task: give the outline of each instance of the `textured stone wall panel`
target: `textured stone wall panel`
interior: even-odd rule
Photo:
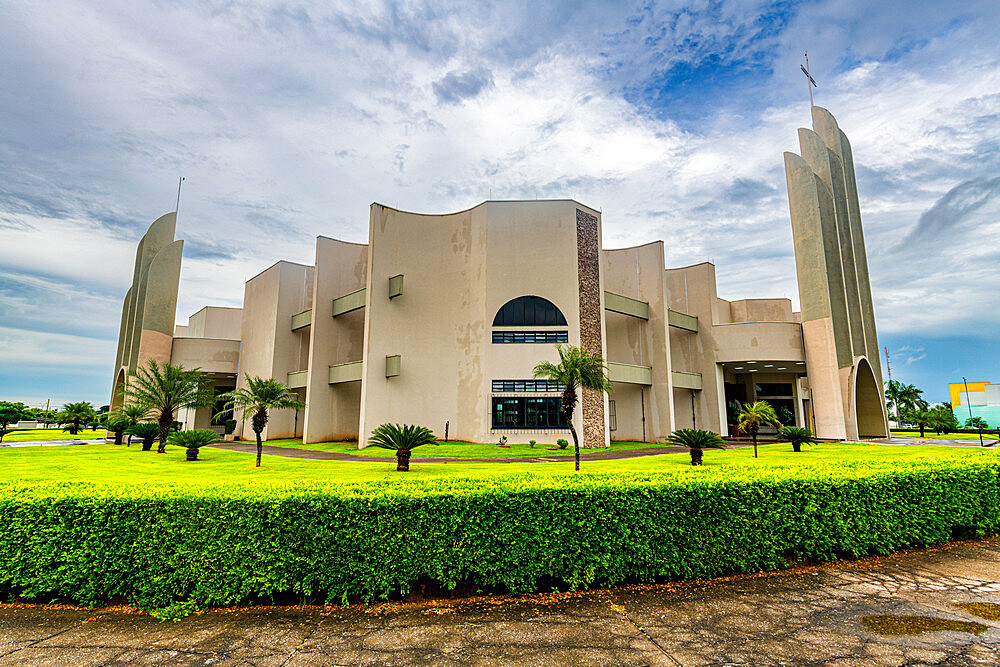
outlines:
[[[600,273],[600,255],[598,218],[581,210],[576,209],[580,324],[581,349],[591,354],[602,355]],[[583,419],[583,447],[603,447],[605,443],[604,412],[604,398],[601,392],[583,390],[581,400]]]

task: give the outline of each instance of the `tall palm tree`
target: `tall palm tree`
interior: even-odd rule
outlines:
[[[573,415],[578,398],[577,387],[596,391],[610,392],[612,388],[603,359],[598,354],[590,354],[575,346],[557,344],[556,348],[560,359],[560,363],[542,362],[533,367],[534,378],[544,378],[565,386],[562,396],[562,411],[573,438],[575,450],[575,470],[580,470],[580,451],[578,435],[573,424]]]
[[[886,400],[888,411],[890,418],[893,416],[893,409],[897,410],[895,421],[899,422],[899,417],[898,412],[900,395],[903,385],[898,381],[889,379],[886,383],[884,392]]]
[[[754,448],[754,457],[758,458],[757,437],[760,426],[766,425],[781,426],[780,422],[772,406],[765,401],[759,400],[752,403],[745,404],[737,417],[737,424],[739,431],[751,434]]]
[[[95,414],[93,407],[89,402],[66,403],[57,418],[60,423],[67,424],[64,430],[68,430],[72,435],[76,435],[81,428],[94,418]]]
[[[218,399],[225,401],[223,411],[218,414],[222,415],[240,409],[244,420],[252,415],[252,429],[256,435],[257,449],[256,467],[261,467],[262,451],[262,432],[268,422],[268,411],[276,409],[291,409],[298,410],[305,407],[305,403],[299,400],[296,393],[275,379],[257,377],[246,375],[247,386],[219,395]]]
[[[149,410],[140,405],[130,402],[126,402],[118,408],[112,413],[112,417],[123,423],[123,427],[121,431],[116,433],[116,444],[121,444],[120,439],[120,434],[125,432],[129,429],[147,418]],[[125,446],[130,446],[132,437],[130,433]]]
[[[159,429],[159,442],[157,453],[164,453],[167,441],[174,419],[174,413],[181,408],[194,408],[211,406],[213,399],[209,378],[198,368],[189,370],[181,366],[175,366],[168,363],[161,363],[151,359],[146,367],[140,368],[126,391],[128,401],[142,407],[148,412],[156,412]]]
[[[929,403],[922,397],[922,390],[911,384],[907,385],[902,385],[899,389],[898,402],[901,413],[903,410],[910,411],[922,410],[929,407]]]

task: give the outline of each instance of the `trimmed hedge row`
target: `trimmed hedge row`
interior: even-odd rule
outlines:
[[[890,464],[844,464],[760,471],[731,466],[623,476],[592,474],[545,478],[523,473],[484,484],[482,480],[426,482],[402,481],[368,486],[167,486],[151,488],[83,484],[42,486],[14,484],[0,486],[0,586],[27,598],[57,595],[95,604],[119,596],[146,608],[163,607],[178,599],[220,606],[278,593],[325,596],[328,601],[369,600],[408,590],[417,579],[430,578],[450,588],[462,580],[528,593],[547,577],[575,586],[657,578],[689,578],[774,569],[798,558],[833,559],[943,542],[955,535],[994,532],[1000,522],[1000,464],[980,460]]]

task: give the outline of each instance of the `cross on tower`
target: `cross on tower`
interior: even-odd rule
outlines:
[[[810,73],[809,67],[808,55],[806,51],[805,55],[805,65],[800,65],[800,70],[804,73],[808,80],[807,87],[809,91],[810,104],[810,108],[814,107],[813,98],[813,94],[812,87],[819,87]]]

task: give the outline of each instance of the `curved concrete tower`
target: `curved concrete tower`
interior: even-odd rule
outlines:
[[[816,434],[820,437],[850,439],[887,436],[888,432],[877,338],[851,145],[828,109],[812,106],[813,130],[798,129],[801,156],[786,152],[784,156],[800,298],[802,326],[810,390],[815,413]]]
[[[112,409],[122,404],[121,393],[127,384],[127,376],[135,374],[137,369],[151,359],[169,363],[171,354],[183,241],[174,241],[176,213],[172,212],[160,217],[152,223],[137,246],[132,285],[125,295],[121,320],[111,404]]]

